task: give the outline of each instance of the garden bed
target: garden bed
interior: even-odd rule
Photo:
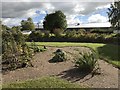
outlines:
[[[81,86],[83,86],[93,88],[118,88],[118,69],[114,67],[110,64],[102,60],[99,60],[99,65],[101,69],[101,73],[100,75],[96,75],[92,77],[90,76],[93,76],[89,73],[83,73],[78,70],[80,69],[75,68],[74,65],[73,61],[75,56],[80,52],[88,52],[90,49],[86,47],[47,47],[47,51],[38,53],[34,56],[34,60],[32,62],[34,66],[35,67],[31,67],[20,69],[18,69],[14,71],[11,71],[7,73],[2,76],[3,78],[3,84],[5,84],[13,82],[18,82],[31,79],[36,79],[45,76],[56,76],[60,78],[64,79],[72,83],[75,83]],[[54,53],[57,49],[61,49],[68,53],[69,53],[69,57],[70,57],[67,61],[63,62],[51,63],[48,61],[54,56],[53,51]]]

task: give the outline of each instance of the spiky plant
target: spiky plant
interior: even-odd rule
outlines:
[[[78,67],[81,71],[90,72],[98,68],[98,62],[97,64],[98,58],[98,57],[96,53],[94,52],[88,52],[86,53],[80,53],[80,55],[75,61],[75,66]]]

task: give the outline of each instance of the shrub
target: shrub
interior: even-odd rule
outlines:
[[[60,49],[57,49],[56,52],[54,52],[55,55],[52,59],[53,62],[62,62],[66,60],[67,60],[66,53]]]
[[[73,38],[76,34],[76,30],[71,30],[73,31],[66,31],[66,35],[64,35],[68,38]]]
[[[47,50],[47,49],[44,45],[44,48],[42,48],[36,45],[35,42],[31,42],[31,44],[30,48],[33,49],[34,53],[38,52],[42,52]]]
[[[84,29],[79,29],[77,32],[77,34],[85,34],[86,32],[86,30]]]
[[[21,33],[22,32],[16,31],[13,32],[12,30],[7,31],[9,30],[3,30],[2,33],[2,70],[13,70],[19,68],[28,66],[32,65],[31,62],[32,55],[31,51],[27,45],[26,46],[24,38]]]
[[[119,33],[114,36],[115,37],[120,38],[120,33]]]
[[[82,71],[86,72],[90,72],[96,69],[98,69],[98,65],[97,60],[98,60],[97,55],[95,52],[90,52],[86,53],[80,53],[80,55],[75,61],[75,66],[77,67]]]
[[[34,40],[35,41],[41,41],[43,37],[43,35],[41,31],[32,31],[32,32],[29,36],[30,41]]]
[[[44,33],[44,37],[45,37],[49,38],[50,36],[50,31],[47,31],[47,29]]]
[[[56,37],[61,37],[61,35],[63,31],[62,29],[56,28],[58,29],[54,29],[53,32],[54,33]]]

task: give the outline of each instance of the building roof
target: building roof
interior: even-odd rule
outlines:
[[[68,25],[67,29],[68,28],[106,28],[111,27],[111,25],[108,21],[108,23],[90,23],[77,25],[74,24]],[[43,28],[43,25],[39,25],[39,28]],[[37,24],[36,27],[37,29]]]
[[[87,23],[89,24],[85,24],[75,25],[68,25],[67,29],[68,28],[101,28],[105,27],[103,28],[111,27],[110,23]]]
[[[26,30],[22,31],[22,34],[28,34],[28,35],[32,33],[33,32],[29,30]]]

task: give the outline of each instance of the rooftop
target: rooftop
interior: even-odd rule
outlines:
[[[111,27],[111,25],[108,21],[108,23],[91,23],[76,25],[78,24],[74,25],[76,24],[72,25],[72,23],[70,26],[69,24],[67,28],[100,28],[105,27],[103,28]],[[43,28],[43,25],[39,25],[40,28]],[[37,24],[36,27],[37,29]]]

